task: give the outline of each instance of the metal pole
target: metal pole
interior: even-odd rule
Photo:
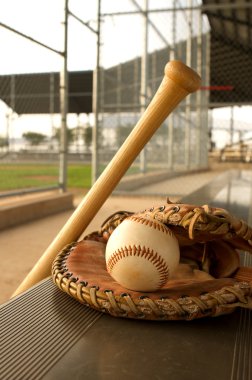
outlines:
[[[235,107],[231,106],[230,111],[230,145],[232,145],[234,141],[234,137],[233,139],[234,135],[234,108]]]
[[[134,74],[134,80],[133,84],[134,88],[134,94],[133,103],[136,107],[137,105],[136,112],[139,113],[139,109],[138,105],[140,100],[139,97],[139,79],[140,75],[139,71],[139,60],[137,59],[135,59],[133,64],[134,66],[134,71],[133,76]]]
[[[148,65],[148,0],[145,0],[143,10],[144,8],[143,19],[143,52],[141,60],[141,76],[140,97],[141,112],[142,114],[145,110],[147,105],[147,87]],[[140,171],[143,173],[147,172],[146,171],[146,148],[145,148],[141,151],[140,156]]]
[[[202,136],[202,140],[206,141],[208,138],[208,124],[209,126],[208,110],[210,109],[209,100],[210,93],[209,91],[205,91],[203,96],[202,99],[202,107],[201,120],[202,124],[205,128],[201,131]],[[206,63],[205,72],[205,82],[209,87],[210,85],[210,63],[211,41],[211,35],[209,31],[206,36],[206,47],[205,52],[206,50],[205,65]],[[203,166],[207,167],[208,165],[208,153],[209,152],[205,151],[205,155],[201,159]],[[211,126],[212,128],[212,123]]]
[[[189,170],[190,164],[190,142],[191,144],[190,137],[190,128],[191,106],[191,98],[187,96],[186,102],[186,106],[185,113],[186,117],[185,134],[185,145],[184,160],[185,168]],[[188,0],[188,22],[187,20],[188,26],[188,35],[186,47],[186,65],[190,67],[191,67],[192,55],[192,8],[191,10],[192,4],[192,0]]]
[[[163,43],[168,46],[169,44],[169,43],[166,37],[161,33],[159,29],[153,21],[148,18],[147,20],[149,25],[155,32]],[[131,0],[132,3],[137,7],[140,12],[141,13],[145,15],[145,11],[147,8],[142,9],[135,0]],[[138,11],[137,15],[139,13]]]
[[[12,74],[10,80],[10,105],[11,111],[8,124],[8,144],[9,142],[8,149],[9,151],[13,150],[13,148],[11,144],[11,135],[14,117],[14,111],[16,107],[16,81],[15,74]],[[14,151],[15,149],[15,142],[14,144]]]
[[[101,15],[101,0],[98,0],[97,5],[97,50],[96,63],[96,67],[93,74],[93,103],[94,123],[92,137],[92,148],[93,146],[92,155],[92,183],[93,185],[98,177],[98,139],[99,117],[99,107],[100,103],[99,99],[100,95],[100,37]]]
[[[120,132],[122,127],[121,122],[121,108],[122,102],[121,98],[122,88],[121,89],[122,83],[122,64],[118,64],[117,69],[117,80],[116,99],[116,104],[117,104],[116,108],[117,118],[117,128],[119,128],[119,134]]]
[[[156,50],[152,53],[151,66],[151,92],[153,95],[156,91],[157,85],[156,87],[157,75],[157,52]]]
[[[10,121],[11,115],[10,108],[6,113],[5,115],[6,119],[6,142],[7,152],[11,151],[10,150]]]
[[[174,111],[170,116],[168,120],[168,168],[171,172],[173,168],[173,147],[174,141],[173,143],[174,137],[174,129],[175,113],[175,109]],[[170,60],[174,60],[176,55],[175,53],[176,39],[176,0],[173,0],[173,7],[174,11],[172,13],[172,24],[172,47],[170,51]]]
[[[196,96],[196,137],[196,166],[198,167],[202,167],[201,157],[201,153],[202,149],[204,149],[206,143],[202,138],[202,131],[203,125],[201,125],[202,119],[202,91],[197,91]],[[197,71],[201,78],[202,76],[202,15],[200,11],[198,11],[198,24],[197,47]]]
[[[202,5],[202,4],[194,6],[181,6],[177,7],[178,12],[179,11],[196,10],[202,11],[200,12],[204,13],[208,11],[226,10],[241,9],[248,9],[252,8],[252,2],[248,1],[247,2],[239,1],[235,3],[227,2],[226,2],[222,4],[218,4],[215,2],[210,4],[206,4]],[[104,17],[119,16],[132,15],[142,13],[141,9],[140,10],[132,11],[110,12],[108,13],[106,12],[102,13],[103,18]],[[169,7],[171,8],[160,8],[154,9],[154,8],[149,10],[152,14],[156,13],[167,12],[173,12],[173,7]]]
[[[67,124],[68,102],[68,82],[67,59],[67,50],[68,28],[68,0],[65,0],[64,7],[64,13],[62,22],[63,30],[63,51],[62,68],[60,74],[60,99],[61,121],[60,142],[59,161],[59,184],[61,191],[65,192],[67,185]]]
[[[45,48],[56,53],[60,55],[63,55],[64,53],[53,48],[47,45],[46,45],[39,41],[15,29],[1,22],[0,23],[0,27],[2,27],[24,38]]]
[[[55,104],[55,77],[54,73],[50,73],[50,81],[49,86],[50,88],[49,92],[50,91],[49,105],[50,111],[51,129],[51,137],[53,137],[54,131],[54,122]]]

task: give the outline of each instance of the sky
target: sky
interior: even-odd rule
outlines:
[[[0,22],[9,26],[59,51],[63,50],[63,33],[61,22],[64,17],[64,0],[0,0]],[[39,72],[59,72],[62,66],[62,60],[60,56],[0,26],[0,44],[1,48],[0,75]],[[138,15],[127,17],[108,17],[110,22],[102,22],[102,42],[103,46],[101,59],[103,67],[109,67],[141,55],[142,47],[142,34],[138,32],[141,27],[142,17]],[[69,24],[68,33],[68,70],[72,71],[79,70],[94,70],[96,63],[96,34],[91,31],[70,16],[68,20]],[[36,131],[40,133],[44,132],[51,133],[51,118],[47,115],[41,116],[34,121],[34,117],[22,115],[17,118],[17,114],[12,120],[12,125],[9,126],[9,134],[20,139],[24,131],[33,129],[36,124]],[[97,29],[96,19],[97,15],[97,0],[69,0],[69,7],[70,11],[89,24],[93,29]],[[120,1],[116,0],[102,0],[102,12],[112,12],[126,10],[136,10],[134,4],[129,0]],[[6,114],[8,110],[0,101],[0,134],[6,134]],[[149,7],[161,8],[173,3],[173,0],[149,0]],[[159,27],[168,39],[171,34],[170,27],[165,20],[161,20]],[[152,33],[149,42],[156,49],[164,47],[164,43],[158,39],[151,37],[156,33]],[[72,115],[68,117],[70,126],[76,122],[76,117]],[[59,125],[59,118],[56,114],[54,118],[55,127]],[[104,39],[107,43],[104,48]],[[117,33],[113,32],[116,27]]]
[[[61,23],[64,17],[64,0],[0,0],[0,22],[9,26],[34,39],[59,51],[63,51],[63,29]],[[0,44],[1,48],[0,71],[0,75],[38,72],[60,72],[62,65],[62,60],[61,56],[22,37],[0,26]],[[69,50],[68,59],[68,70],[72,71],[79,70],[94,70],[96,62],[96,35],[87,28],[71,17],[68,18],[69,25],[68,46]],[[39,133],[45,133],[52,134],[52,119],[50,115],[42,115],[38,116],[26,115],[20,115],[18,116],[14,114],[9,125],[9,133],[12,138],[21,138],[23,133],[29,130],[33,130]],[[91,26],[96,30],[96,18],[97,6],[96,1],[81,0],[69,0],[69,7],[72,12],[85,21],[89,21]],[[7,133],[6,115],[10,114],[9,110],[4,103],[0,101],[0,136],[5,136]],[[70,127],[74,126],[77,122],[76,115],[70,115],[68,122]],[[60,119],[59,115],[53,115],[53,126],[57,128],[60,124]]]
[[[4,23],[21,32],[59,51],[63,51],[63,32],[61,24],[64,15],[63,8],[64,0],[32,0],[0,0],[0,22]],[[53,71],[58,71],[61,66],[61,60],[60,56],[21,37],[4,28],[0,28],[1,53],[0,68],[0,74]],[[71,17],[69,17],[69,59],[68,66],[69,70],[79,70],[80,68],[86,70],[95,68],[96,58],[96,35],[76,21]],[[72,12],[83,18],[84,21],[92,20],[91,24],[95,29],[96,7],[96,1],[85,1],[73,0],[68,3],[70,3]],[[84,45],[89,54],[81,54],[80,45]]]
[[[64,16],[64,0],[0,0],[0,22],[6,24],[23,33],[57,50],[62,50],[62,29],[61,22]],[[59,56],[1,27],[0,28],[1,59],[0,64],[0,74],[53,71],[58,71],[61,66],[61,60]],[[140,55],[142,48],[142,37],[141,24],[143,20],[142,16],[136,15],[129,16],[107,16],[103,19],[111,22],[102,22],[102,41],[106,46],[103,50],[102,63],[105,68]],[[87,28],[70,16],[69,18],[68,55],[68,70],[88,70],[95,68],[96,58],[96,35]],[[96,29],[97,5],[97,0],[69,0],[69,10]],[[107,13],[119,11],[136,11],[137,9],[133,2],[129,0],[102,0],[102,13]],[[170,15],[154,14],[149,15],[167,41],[171,43],[172,32]],[[164,47],[164,43],[150,27],[149,30],[149,52]],[[187,28],[184,15],[177,13],[179,29],[176,33],[176,39],[184,39],[185,28]],[[149,0],[149,8],[163,8],[172,7],[174,0]],[[188,3],[188,0],[180,0],[176,2],[180,6]],[[194,35],[197,30],[197,17],[194,21]],[[144,4],[144,0],[137,0],[140,5]],[[194,0],[195,5],[201,0]]]

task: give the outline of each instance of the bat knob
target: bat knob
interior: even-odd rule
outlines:
[[[167,63],[165,67],[165,75],[175,82],[177,84],[184,89],[189,93],[196,92],[194,91],[198,90],[201,84],[201,79],[199,75],[193,70],[180,61],[175,60]]]

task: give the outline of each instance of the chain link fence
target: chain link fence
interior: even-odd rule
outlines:
[[[36,2],[11,0],[8,2],[0,1],[0,45],[1,51],[0,74],[0,113],[1,117],[0,136],[0,191],[17,191],[28,188],[58,187],[58,143],[54,136],[56,127],[60,128],[60,119],[55,112],[56,107],[59,108],[59,74],[62,58],[59,52],[62,48],[58,41],[61,32],[62,10],[59,2],[50,8],[41,1]],[[39,40],[41,44],[34,42]],[[45,46],[51,46],[50,50]]]
[[[102,12],[100,57],[101,55],[100,130],[102,135],[99,139],[98,154],[100,171],[112,157],[131,130],[154,95],[163,78],[165,66],[169,60],[177,59],[182,61],[200,73],[204,85],[209,86],[209,51],[210,47],[209,30],[209,24],[206,17],[201,13],[200,9],[182,9],[188,2],[171,1],[166,4],[162,1],[146,1],[138,2],[130,0],[125,0],[111,8],[109,12],[105,12],[111,2],[104,0]],[[207,168],[208,164],[208,99],[209,91],[203,90],[189,96],[162,125],[133,164],[128,173],[156,171],[164,170],[168,172],[191,170]],[[199,4],[195,1],[190,1],[190,8]]]
[[[252,128],[251,120],[252,104],[252,93],[250,84],[252,75],[251,60],[252,55],[251,44],[252,22],[252,6],[251,2],[243,3],[239,2],[229,3],[219,9],[209,8],[204,11],[209,20],[211,29],[211,54],[210,58],[211,74],[211,88],[209,106],[209,119],[210,157],[220,163],[232,163],[237,162],[247,164],[245,167],[250,169],[249,163],[252,162],[252,136],[251,132]]]
[[[6,1],[0,0],[0,45],[1,51],[0,78],[0,191],[2,196],[28,192],[38,191],[61,187],[62,183],[60,155],[63,151],[65,162],[67,155],[69,162],[68,173],[71,177],[71,186],[90,186],[91,180],[90,170],[91,162],[92,130],[92,94],[93,70],[95,66],[96,46],[96,36],[93,30],[96,28],[96,4],[89,9],[78,0],[65,1],[57,0],[53,2],[47,1],[14,0]],[[67,100],[66,114],[67,130],[67,149],[62,144],[62,121],[64,117],[62,110],[61,87],[62,73],[66,61],[68,67],[66,96]],[[74,17],[74,13],[88,23],[89,28]],[[66,53],[64,39],[67,33],[68,44]],[[67,26],[65,22],[66,10],[68,11]],[[81,166],[86,167],[81,175]],[[77,179],[76,172],[81,178]]]

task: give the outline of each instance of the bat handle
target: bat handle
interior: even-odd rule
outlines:
[[[109,164],[87,194],[58,234],[51,244],[38,261],[16,291],[14,296],[24,291],[39,281],[50,275],[52,263],[56,255],[63,247],[72,242],[78,240],[80,236],[89,224],[135,159],[154,133],[173,110],[188,94],[197,90],[200,85],[200,77],[190,68],[179,61],[171,61],[166,65],[164,77],[154,97],[133,130],[123,144]]]

